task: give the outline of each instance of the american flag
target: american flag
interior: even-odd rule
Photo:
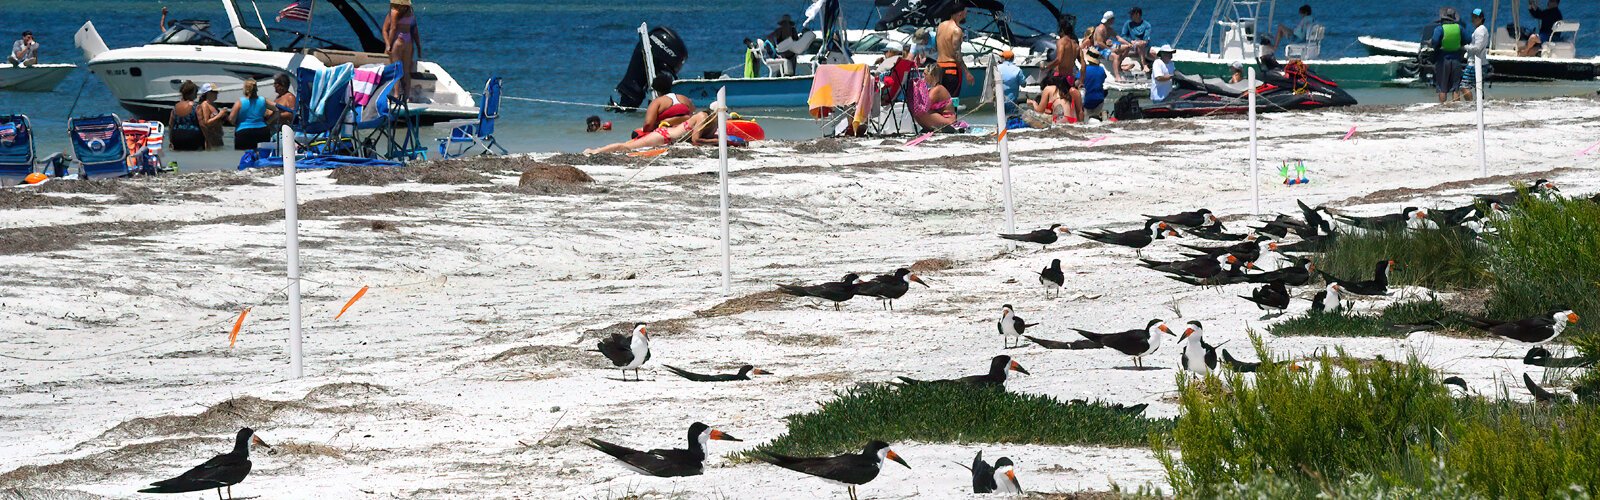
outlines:
[[[313,0],[296,0],[286,7],[280,10],[276,19],[281,22],[286,19],[298,21],[310,21],[312,13]]]

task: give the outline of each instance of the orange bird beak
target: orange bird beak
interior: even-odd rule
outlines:
[[[1188,328],[1181,337],[1180,340],[1185,340],[1189,337],[1194,333],[1194,329],[1192,328]]]
[[[766,375],[771,374],[771,372],[757,368],[756,369],[752,369],[751,373],[757,375]]]
[[[263,440],[257,435],[252,435],[251,442],[254,445],[264,447],[268,449],[272,449],[272,447]]]
[[[888,450],[886,453],[886,458],[890,459],[904,466],[910,470],[910,467],[901,457],[892,450]]]
[[[1022,367],[1019,363],[1015,361],[1011,361],[1009,367],[1012,371],[1016,371],[1020,373],[1031,375],[1032,374]]]
[[[1007,478],[1011,480],[1014,484],[1017,480],[1016,475],[1014,470],[1008,470],[1006,473]]]
[[[911,274],[907,276],[909,280],[925,286],[931,288],[928,284],[923,281],[920,277],[915,274]]]
[[[1574,313],[1569,313],[1567,316],[1568,324],[1576,324],[1579,320],[1579,316]]]
[[[1161,331],[1170,335],[1174,334],[1173,333],[1169,328],[1167,325],[1163,324],[1157,328]]]
[[[714,429],[710,431],[709,439],[714,440],[734,441],[737,442],[741,440],[721,431]]]

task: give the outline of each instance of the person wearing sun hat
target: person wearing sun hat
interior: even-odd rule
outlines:
[[[1152,101],[1159,102],[1166,100],[1172,90],[1174,77],[1179,75],[1173,62],[1174,49],[1169,45],[1163,45],[1156,50],[1157,60],[1151,64],[1151,89],[1150,93]]]
[[[1082,88],[1082,104],[1079,110],[1078,121],[1084,122],[1090,114],[1099,115],[1101,111],[1101,107],[1106,97],[1104,85],[1107,75],[1106,71],[1095,54],[1091,53],[1086,55],[1086,64],[1079,74],[1078,79]]]
[[[416,58],[421,46],[420,33],[417,27],[417,21],[411,0],[390,0],[390,10],[382,28],[382,34],[390,63],[401,62],[404,70],[399,91],[399,96],[405,96],[410,88],[411,74],[416,71]]]
[[[205,137],[205,149],[216,149],[224,146],[223,137],[224,137],[223,128],[228,114],[218,108],[216,102],[218,91],[212,83],[203,83],[198,90],[198,115],[201,131]]]

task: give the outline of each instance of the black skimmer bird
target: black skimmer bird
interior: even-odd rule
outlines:
[[[1407,206],[1400,213],[1369,217],[1363,217],[1336,215],[1333,216],[1338,221],[1357,228],[1376,231],[1393,230],[1407,227],[1415,220],[1428,218],[1428,212],[1423,209]]]
[[[1252,291],[1251,296],[1239,296],[1257,305],[1260,310],[1266,311],[1270,314],[1283,314],[1290,303],[1290,296],[1285,283],[1279,279]]]
[[[184,493],[216,489],[221,500],[223,487],[228,490],[228,497],[232,499],[231,486],[242,482],[248,475],[252,467],[249,457],[249,448],[252,444],[272,448],[257,436],[251,428],[243,428],[238,431],[234,448],[231,452],[218,455],[176,477],[151,483],[150,487],[140,490],[139,493]]]
[[[638,368],[650,359],[650,350],[648,336],[644,323],[636,323],[630,334],[626,335],[615,334],[598,342],[596,351],[601,353],[617,367],[623,371],[622,380],[626,381],[627,370],[634,370],[635,381],[639,381]]]
[[[1299,242],[1278,245],[1276,250],[1281,253],[1322,253],[1327,251],[1337,240],[1337,233],[1331,233],[1327,235],[1319,235],[1308,237],[1303,237]]]
[[[791,470],[818,477],[847,487],[850,499],[857,500],[856,487],[868,483],[878,476],[886,460],[892,460],[910,469],[909,465],[891,449],[888,444],[882,441],[872,441],[867,444],[860,454],[846,454],[830,457],[796,457],[770,452],[759,451],[753,455],[756,459]]]
[[[1233,255],[1223,255],[1214,257],[1202,256],[1183,261],[1172,261],[1166,262],[1141,259],[1140,266],[1174,275],[1208,279],[1218,276],[1224,272],[1224,264],[1236,270],[1241,266],[1253,267],[1253,264],[1242,264],[1239,258]]]
[[[1458,376],[1451,376],[1446,378],[1441,382],[1445,385],[1452,385],[1460,388],[1464,392],[1468,392],[1469,390],[1464,379]]]
[[[1043,246],[1042,249],[1047,249],[1049,244],[1052,244],[1058,241],[1061,235],[1067,235],[1071,234],[1070,230],[1060,224],[1053,224],[1049,228],[1032,231],[1028,233],[1014,234],[998,234],[1001,238],[1009,240],[1040,244]]]
[[[692,381],[701,382],[719,382],[751,380],[750,375],[761,375],[770,374],[770,372],[756,368],[752,365],[747,364],[740,367],[737,373],[729,374],[702,374],[691,372],[669,365],[662,365],[671,372],[679,376]]]
[[[1525,364],[1550,368],[1565,368],[1588,367],[1595,365],[1595,361],[1582,356],[1559,358],[1554,358],[1550,351],[1542,347],[1535,346],[1530,348],[1523,360]]]
[[[1083,231],[1078,233],[1085,238],[1103,243],[1129,247],[1141,251],[1155,240],[1169,236],[1178,237],[1178,232],[1171,230],[1169,223],[1150,219],[1142,230],[1134,230],[1121,232]]]
[[[1223,361],[1232,371],[1240,373],[1252,373],[1258,371],[1262,363],[1260,362],[1246,362],[1240,361],[1232,357],[1226,349],[1220,349],[1221,355]]]
[[[1246,233],[1227,233],[1224,224],[1220,221],[1188,229],[1187,234],[1203,239],[1215,241],[1251,241],[1259,238],[1258,234],[1253,231]]]
[[[1303,238],[1316,235],[1319,229],[1326,235],[1331,235],[1335,234],[1332,224],[1321,213],[1326,210],[1322,205],[1314,208],[1308,206],[1301,201],[1297,199],[1297,205],[1301,211],[1306,225],[1310,230],[1309,234],[1305,232],[1297,233]]]
[[[1182,212],[1177,214],[1161,216],[1142,215],[1148,219],[1160,221],[1186,228],[1193,228],[1208,224],[1220,224],[1220,222],[1209,209],[1202,208],[1196,211]]]
[[[1570,398],[1552,393],[1538,385],[1528,374],[1524,373],[1523,380],[1527,389],[1537,402],[1547,403],[1570,402]]]
[[[694,476],[702,474],[706,447],[709,440],[742,441],[700,422],[695,422],[688,427],[687,441],[688,449],[654,449],[647,451],[637,450],[594,438],[587,439],[583,444],[609,455],[622,462],[629,469],[642,474],[659,477],[675,477]]]
[[[1002,313],[997,325],[999,333],[1003,338],[1003,348],[1023,347],[1022,337],[1027,328],[1037,325],[1039,323],[1027,323],[1021,318],[1015,315],[1013,307],[1008,303],[1002,306]]]
[[[1064,285],[1064,274],[1061,268],[1061,263],[1060,259],[1052,259],[1051,264],[1039,272],[1039,282],[1045,289],[1047,294],[1053,290],[1058,297],[1061,289]]]
[[[1519,189],[1504,193],[1489,195],[1481,195],[1477,197],[1480,200],[1497,203],[1507,206],[1512,206],[1520,203],[1523,199],[1523,193]],[[1529,184],[1526,190],[1527,194],[1532,195],[1542,195],[1556,193],[1560,192],[1555,183],[1542,178],[1536,180]]]
[[[1217,346],[1205,343],[1203,339],[1203,325],[1198,321],[1190,321],[1180,340],[1185,342],[1181,356],[1181,366],[1183,370],[1201,375],[1206,375],[1216,368],[1218,363]]]
[[[1278,239],[1286,238],[1288,234],[1292,233],[1303,238],[1317,233],[1316,227],[1287,215],[1281,214],[1261,227],[1251,228],[1259,234],[1268,236]]]
[[[1342,291],[1358,295],[1379,296],[1388,294],[1389,271],[1397,269],[1393,260],[1386,260],[1376,262],[1373,278],[1370,280],[1358,281],[1342,279],[1321,271],[1317,271],[1327,282],[1337,283],[1342,286]]]
[[[1148,323],[1146,328],[1113,333],[1097,333],[1075,328],[1072,329],[1088,339],[1132,357],[1136,367],[1142,367],[1142,357],[1154,353],[1159,347],[1162,334],[1172,335],[1171,331],[1161,319],[1153,319]]]
[[[1259,260],[1262,254],[1262,243],[1259,239],[1222,247],[1211,247],[1180,244],[1179,246],[1199,253],[1187,252],[1183,255],[1193,258],[1204,256],[1214,258],[1224,255],[1233,255],[1246,262],[1251,262]],[[1277,243],[1268,241],[1266,245],[1268,250],[1276,251],[1278,247]]]
[[[839,310],[842,303],[851,299],[857,294],[857,288],[860,283],[858,274],[848,272],[840,281],[809,285],[793,285],[781,284],[777,285],[781,291],[787,294],[800,297],[812,297],[834,302],[835,310]]]
[[[1331,282],[1326,285],[1324,290],[1320,291],[1314,296],[1311,311],[1321,313],[1337,313],[1344,309],[1344,304],[1342,300],[1343,287],[1338,282]]]
[[[991,359],[991,365],[988,373],[980,375],[974,375],[953,379],[945,379],[926,381],[904,377],[898,377],[901,383],[909,385],[923,383],[955,383],[1002,389],[1010,371],[1014,371],[1024,374],[1032,375],[1017,362],[1007,355],[998,355]]]
[[[1563,306],[1545,314],[1514,321],[1502,321],[1467,315],[1462,315],[1464,321],[1471,326],[1484,330],[1496,336],[1521,343],[1537,345],[1551,341],[1560,335],[1569,324],[1576,324],[1580,317],[1570,309]]]
[[[891,274],[879,275],[872,280],[859,285],[856,290],[857,295],[869,296],[879,298],[883,303],[885,310],[893,310],[893,300],[900,298],[909,291],[909,284],[913,282],[929,287],[921,278],[906,268],[898,268]]]
[[[1310,282],[1315,266],[1310,259],[1303,257],[1297,257],[1293,259],[1293,264],[1271,271],[1247,276],[1246,281],[1252,283],[1265,284],[1277,281],[1290,286],[1303,286]]]
[[[1056,341],[1030,336],[1023,336],[1027,339],[1039,345],[1048,349],[1057,349],[1076,350],[1097,349],[1105,347],[1095,340],[1083,339],[1068,342],[1066,341]]]
[[[1471,220],[1484,218],[1494,214],[1504,213],[1504,206],[1497,202],[1492,202],[1476,203],[1466,205],[1451,209],[1434,210],[1431,214],[1438,220],[1439,224],[1447,226],[1460,226]]]
[[[1016,476],[1014,463],[1007,457],[1000,457],[992,466],[982,458],[981,449],[976,455],[970,469],[972,480],[973,492],[978,494],[999,493],[1010,495],[1021,495],[1022,491]]]

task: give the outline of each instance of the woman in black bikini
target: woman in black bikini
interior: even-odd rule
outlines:
[[[197,96],[198,87],[193,81],[184,81],[180,86],[181,100],[175,105],[169,119],[172,149],[179,151],[197,151],[204,150],[206,146],[206,139],[200,127],[200,121],[198,115],[198,106],[195,100]]]

